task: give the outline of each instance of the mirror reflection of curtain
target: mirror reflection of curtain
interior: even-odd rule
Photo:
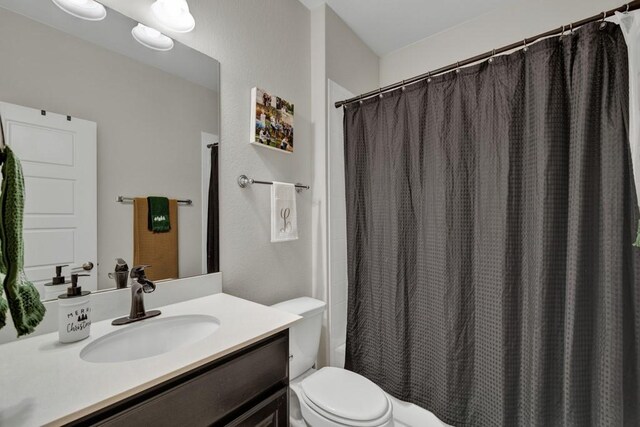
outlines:
[[[344,115],[348,258],[348,285],[347,368],[366,376],[392,395],[427,408],[448,424],[459,426],[547,426],[640,425],[640,250],[633,247],[638,216],[629,151],[628,128],[629,100],[627,46],[618,25],[594,23],[576,30],[574,35],[546,39],[517,52],[415,84],[387,94],[347,106]]]
[[[209,184],[208,205],[207,238],[207,273],[214,273],[220,271],[219,258],[220,254],[219,243],[219,182],[218,178],[219,168],[219,146],[216,142],[211,148],[211,171]]]

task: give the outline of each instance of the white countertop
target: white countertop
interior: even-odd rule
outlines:
[[[118,363],[92,363],[83,361],[79,356],[80,352],[86,345],[110,332],[120,330],[127,326],[111,326],[111,319],[92,324],[90,337],[82,341],[70,344],[59,344],[57,332],[0,345],[0,426],[23,426],[60,425],[81,417],[246,346],[287,328],[301,317],[225,294],[217,294],[159,308],[163,317],[188,314],[203,314],[216,317],[220,322],[220,326],[214,334],[198,343],[180,348],[164,354],[140,360]]]

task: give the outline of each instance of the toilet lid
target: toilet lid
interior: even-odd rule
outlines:
[[[330,367],[325,367],[301,381],[300,387],[306,398],[319,408],[328,413],[343,419],[355,421],[375,421],[389,413],[389,401],[383,391],[371,381],[355,373],[342,369]]]

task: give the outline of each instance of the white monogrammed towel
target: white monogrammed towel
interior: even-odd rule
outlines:
[[[271,188],[271,242],[284,242],[298,239],[296,200],[296,196],[295,185],[286,183],[274,182]]]

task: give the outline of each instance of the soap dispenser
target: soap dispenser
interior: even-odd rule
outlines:
[[[58,295],[59,303],[59,341],[63,343],[70,343],[82,340],[88,337],[90,333],[91,318],[90,295],[90,291],[82,291],[82,287],[78,285],[78,277],[91,276],[88,274],[71,274],[71,286],[68,287],[66,294]]]
[[[68,267],[68,265],[59,265],[55,267],[55,276],[51,280],[51,281],[44,284],[44,293],[45,291],[44,299],[52,299],[56,298],[59,293],[64,290],[63,284],[64,285],[68,283],[64,275],[62,275],[62,270],[64,267]]]
[[[59,265],[55,267],[55,277],[53,277],[51,282],[46,284],[45,285],[45,286],[49,285],[53,286],[58,285],[65,284],[65,276],[62,275],[62,268],[67,267],[69,266],[67,265]]]

